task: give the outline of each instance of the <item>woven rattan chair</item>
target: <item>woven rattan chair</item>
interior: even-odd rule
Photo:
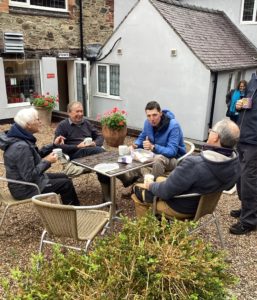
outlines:
[[[222,248],[225,246],[224,241],[221,230],[220,228],[218,219],[215,213],[215,210],[219,200],[222,193],[223,192],[213,192],[215,193],[204,194],[206,195],[194,194],[189,194],[176,196],[173,198],[190,198],[198,196],[200,196],[200,198],[196,213],[195,215],[190,218],[183,219],[186,220],[201,221],[197,227],[193,231],[192,229],[191,233],[198,231],[201,228],[211,223],[215,223]],[[157,197],[154,198],[153,208],[153,212],[156,216],[158,213],[156,210]],[[203,217],[207,215],[211,215],[210,216],[207,220],[202,220],[202,216]],[[172,218],[166,215],[165,217],[170,218]],[[190,201],[190,199],[187,200]]]
[[[45,197],[54,195],[54,193],[32,196],[32,201],[36,208],[41,218],[45,228],[42,234],[40,244],[39,251],[43,252],[43,244],[59,244],[64,247],[77,250],[84,250],[81,248],[59,243],[55,241],[55,237],[62,238],[71,238],[78,241],[86,241],[84,249],[86,252],[90,244],[97,234],[101,232],[103,233],[108,226],[110,219],[110,211],[98,210],[105,207],[111,207],[111,202],[107,202],[99,205],[89,206],[77,206],[54,204],[41,201]]]
[[[4,189],[0,188],[0,205],[5,207],[4,208],[3,214],[0,221],[0,229],[1,229],[4,219],[9,208],[15,206],[19,205],[26,204],[32,201],[32,199],[31,198],[23,200],[17,200],[14,198],[12,196],[9,191],[9,189]],[[31,186],[34,186],[37,191],[38,194],[40,194],[40,190],[38,186],[36,184],[27,182],[9,179],[5,177],[0,177],[0,181],[7,183],[9,182],[14,183]],[[2,161],[1,160],[0,163],[3,167],[4,165]]]

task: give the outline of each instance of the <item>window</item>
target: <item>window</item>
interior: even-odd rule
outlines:
[[[27,7],[37,9],[60,11],[67,11],[67,0],[10,0],[10,6],[25,7]]]
[[[256,15],[257,9],[257,0],[244,0],[243,3],[242,20],[244,22],[257,22],[257,13]]]
[[[119,96],[120,94],[120,69],[119,65],[98,65],[97,68],[97,92],[100,94],[108,95],[113,96]]]
[[[40,69],[38,60],[28,60],[24,61],[14,60],[4,60],[5,79],[7,95],[8,100],[8,104],[23,102],[29,102],[31,97],[33,93],[41,94],[40,75]]]

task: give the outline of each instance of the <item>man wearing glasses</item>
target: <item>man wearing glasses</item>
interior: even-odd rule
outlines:
[[[240,168],[238,155],[234,148],[238,140],[240,131],[237,125],[228,119],[225,119],[215,124],[213,128],[209,130],[209,134],[207,142],[203,147],[203,151],[198,155],[191,155],[187,157],[173,170],[165,181],[150,183],[142,185],[138,184],[134,187],[135,194],[139,200],[149,202],[153,201],[153,195],[161,199],[157,203],[157,212],[161,214],[164,213],[172,217],[181,218],[185,218],[194,216],[196,212],[200,196],[190,198],[183,198],[175,199],[174,196],[178,195],[195,193],[206,194],[230,189],[236,182],[239,176]]]

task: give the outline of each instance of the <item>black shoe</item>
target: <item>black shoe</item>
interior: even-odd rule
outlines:
[[[239,218],[241,214],[241,209],[237,210],[231,210],[230,212],[230,216],[234,218]]]
[[[240,235],[245,234],[256,229],[256,226],[252,225],[248,225],[242,224],[240,221],[236,223],[231,226],[229,230],[231,234]]]

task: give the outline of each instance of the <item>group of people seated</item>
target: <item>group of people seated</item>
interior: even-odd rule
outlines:
[[[142,131],[131,147],[142,148],[152,151],[155,155],[152,170],[155,179],[169,171],[169,175],[164,181],[147,184],[136,184],[133,190],[139,201],[151,202],[154,196],[160,197],[157,206],[157,211],[172,216],[191,216],[195,214],[200,197],[195,197],[190,200],[186,199],[174,199],[175,195],[191,193],[198,193],[203,194],[220,191],[227,190],[234,186],[240,175],[240,165],[238,155],[234,149],[238,141],[240,133],[239,127],[231,120],[225,119],[217,123],[209,131],[209,137],[200,154],[188,156],[177,167],[177,159],[186,153],[181,127],[176,120],[173,113],[167,110],[162,110],[159,104],[155,101],[151,101],[145,106],[146,120]],[[34,134],[38,132],[40,127],[40,122],[37,111],[33,108],[22,109],[15,115],[14,122],[9,131],[0,134],[0,149],[4,151],[4,161],[6,169],[6,176],[11,179],[35,183],[39,186],[41,193],[53,192],[60,194],[63,204],[80,205],[72,180],[62,173],[48,173],[51,164],[57,162],[57,156],[53,152],[53,148],[59,148],[72,159],[83,157],[103,152],[103,138],[99,131],[84,117],[83,107],[80,102],[73,102],[68,105],[68,118],[59,123],[55,132],[54,142],[40,149],[37,148]],[[9,189],[14,198],[18,200],[29,198],[37,193],[34,187],[23,186],[15,183],[9,183]],[[110,184],[108,176],[97,174],[102,187],[104,201],[108,201],[110,196]],[[117,177],[127,186],[139,179],[140,173]],[[84,144],[85,137],[92,137],[92,144]]]

